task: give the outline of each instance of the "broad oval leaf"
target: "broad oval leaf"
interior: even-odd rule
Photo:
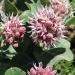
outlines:
[[[26,75],[26,72],[25,72],[19,68],[15,67],[12,67],[10,68],[6,71],[4,75]]]

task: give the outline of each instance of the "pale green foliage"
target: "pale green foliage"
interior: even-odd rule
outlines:
[[[10,45],[5,53],[6,57],[10,59],[10,60],[15,56],[17,52],[16,51],[13,47],[14,46]]]
[[[38,10],[37,9],[42,7],[42,5],[40,1],[41,0],[38,0],[37,3],[33,2],[34,3],[26,3],[28,2],[25,3],[29,9],[29,10],[24,11],[20,16],[20,20],[24,23],[28,22],[30,17],[33,15],[31,14],[36,14],[34,13]]]
[[[16,67],[12,67],[10,68],[6,71],[4,75],[26,75],[26,73],[22,70]]]

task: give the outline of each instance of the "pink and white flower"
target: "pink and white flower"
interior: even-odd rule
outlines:
[[[63,18],[64,16],[65,18],[65,14],[66,16],[69,12],[70,13],[71,8],[68,0],[50,0],[51,5],[55,13],[57,13],[57,15]]]
[[[54,70],[52,70],[52,68],[48,66],[45,68],[41,67],[43,66],[38,66],[38,68],[35,64],[34,67],[32,67],[28,73],[30,75],[55,75],[56,73],[56,71]]]
[[[40,45],[40,47],[41,45],[43,49],[50,49],[51,46],[54,45],[54,42],[57,41],[58,38],[63,36],[63,32],[65,27],[62,23],[61,25],[61,20],[62,18],[58,16],[57,17],[53,11],[48,11],[50,10],[46,7],[44,8],[43,6],[40,10],[39,8],[38,11],[34,14],[32,18],[31,17],[29,22],[30,24],[29,28],[30,26],[31,30],[31,34],[32,32],[31,36],[36,44]]]
[[[15,16],[11,15],[13,16],[7,17],[7,15],[5,19],[3,19],[4,24],[3,22],[4,30],[4,32],[3,33],[5,37],[4,43],[5,45],[10,44],[11,44],[15,47],[18,47],[18,42],[22,40],[26,31],[26,29],[20,21],[18,16],[19,15]]]

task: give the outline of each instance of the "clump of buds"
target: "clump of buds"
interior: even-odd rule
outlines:
[[[18,15],[14,16],[13,15],[9,17],[6,16],[5,20],[4,18],[3,21],[4,32],[3,33],[5,37],[4,43],[5,45],[10,44],[11,44],[15,47],[18,47],[18,42],[22,40],[26,31],[26,29],[20,21]]]

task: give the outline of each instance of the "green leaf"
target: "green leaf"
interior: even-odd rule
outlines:
[[[58,45],[57,43],[56,47],[60,47],[65,48],[66,51],[63,53],[54,57],[48,64],[49,66],[49,64],[53,66],[53,65],[61,60],[65,60],[69,61],[73,60],[73,54],[71,50],[70,49],[70,45],[69,41],[68,41],[64,39],[61,39],[58,41]]]
[[[15,67],[12,67],[10,68],[6,71],[4,75],[26,75],[26,72],[25,72],[19,68]]]
[[[68,74],[70,75],[74,75],[75,73],[75,67],[73,70],[72,68],[72,73]]]
[[[40,0],[36,0],[38,1],[36,2],[33,0],[32,3],[25,2],[25,3],[29,9],[30,10],[33,12],[37,10],[37,8],[43,7],[42,6],[41,1]]]
[[[7,50],[10,51],[8,52],[12,54],[17,52],[16,51],[13,47],[14,46],[10,45]]]
[[[26,2],[27,7],[28,7],[30,11],[31,9],[31,13],[34,14],[38,9],[39,8],[43,7],[42,6],[41,2],[39,1],[41,0],[38,0],[35,4],[34,0],[33,3],[28,3]]]
[[[16,4],[17,0],[8,0],[14,4]]]
[[[37,3],[37,7],[40,8],[42,7],[41,0],[38,0]]]
[[[4,37],[0,36],[0,42],[4,39],[2,38]]]
[[[31,4],[31,12],[32,14],[36,12],[37,10],[37,5],[38,4],[35,3]]]
[[[29,17],[31,17],[31,11],[29,10],[27,10],[23,12],[19,17],[22,23],[24,23],[24,24],[29,21]]]
[[[20,19],[24,24],[29,21],[29,17],[32,17],[33,13],[34,15],[35,13],[38,9],[39,8],[43,7],[42,6],[41,2],[39,1],[41,0],[38,0],[37,3],[33,2],[34,3],[29,3],[25,2],[25,3],[29,9],[29,10],[24,11],[20,16]]]
[[[68,40],[64,39],[58,39],[58,40],[55,44],[57,49],[57,47],[58,47],[67,48],[65,49],[70,48],[70,42]]]
[[[60,62],[55,64],[53,67],[55,70],[59,70],[60,71],[60,75],[63,75],[67,73],[67,75],[69,75],[69,73],[72,73],[73,69],[74,71],[73,62],[71,61],[67,61],[64,60],[60,61]],[[70,74],[70,75],[74,75],[75,74]]]
[[[11,60],[17,53],[15,49],[14,49],[12,45],[10,45],[5,53],[7,59],[8,58]]]
[[[11,13],[16,14],[17,14],[18,10],[15,5],[14,5],[8,0],[4,0],[4,8],[3,9],[6,14],[10,14],[8,13],[13,14]]]
[[[49,3],[50,5],[49,0],[40,0],[43,5],[47,5],[48,4],[49,6]]]
[[[29,10],[31,9],[30,3],[26,2],[25,3]]]
[[[75,10],[75,0],[71,0],[70,4],[73,10]]]
[[[65,25],[69,25],[74,24],[75,26],[75,17],[70,17],[70,18],[66,20]]]
[[[16,54],[6,54],[6,58],[10,59],[11,61],[12,59],[15,55]]]

